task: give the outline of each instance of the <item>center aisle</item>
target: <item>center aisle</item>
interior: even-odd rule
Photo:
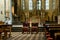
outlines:
[[[45,32],[39,32],[37,35],[36,33],[30,34],[25,33],[23,34],[20,32],[12,32],[12,33],[11,37],[6,40],[45,40]]]

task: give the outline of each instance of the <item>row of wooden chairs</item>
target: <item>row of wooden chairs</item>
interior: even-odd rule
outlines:
[[[29,33],[27,32],[31,33],[29,32],[33,33],[34,32],[38,33],[38,23],[32,23],[32,26],[30,28],[30,23],[23,23],[22,32],[22,33],[26,32]]]

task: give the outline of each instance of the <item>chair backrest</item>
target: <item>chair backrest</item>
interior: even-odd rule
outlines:
[[[23,23],[23,27],[27,27],[31,24],[28,23]]]
[[[38,27],[38,23],[32,23],[32,26],[34,26]]]

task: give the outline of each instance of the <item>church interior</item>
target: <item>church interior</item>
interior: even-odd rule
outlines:
[[[0,0],[0,40],[60,40],[60,0]]]

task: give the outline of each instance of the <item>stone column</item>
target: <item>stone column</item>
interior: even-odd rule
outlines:
[[[28,20],[29,16],[29,0],[24,0],[25,2],[25,7],[24,14],[25,12],[26,22]]]
[[[32,0],[33,2],[33,12],[34,14],[32,15],[36,15],[36,11],[37,7],[36,4],[37,6],[37,0]]]
[[[60,15],[60,0],[59,1],[59,8],[58,8],[59,10],[59,14],[57,15]]]
[[[17,0],[17,12],[18,16],[20,16],[21,6],[21,0]]]
[[[55,7],[58,8],[59,4],[59,0],[55,0]]]
[[[46,21],[44,19],[45,15],[45,1],[47,0],[42,0],[41,3],[42,1],[41,6],[41,20],[43,20],[42,22]]]
[[[6,0],[4,0],[4,12],[5,22],[6,20]]]
[[[49,0],[49,14],[48,15],[50,20],[48,21],[52,21],[52,10],[53,12],[52,7],[53,5],[51,4],[53,3],[52,0]]]
[[[12,8],[11,1],[13,0],[9,0],[9,12],[10,10],[9,15],[11,22],[12,24]]]
[[[53,17],[53,21],[55,21],[55,16],[57,16],[59,12],[59,0],[55,0],[55,10],[53,14],[54,16]]]
[[[45,1],[47,0],[42,0],[42,9],[45,10]]]
[[[29,0],[24,0],[25,2],[25,10],[28,11],[29,9]]]
[[[17,0],[14,0],[14,14],[17,14]]]
[[[60,13],[60,0],[59,1],[59,15]]]

